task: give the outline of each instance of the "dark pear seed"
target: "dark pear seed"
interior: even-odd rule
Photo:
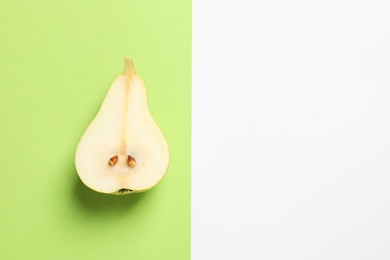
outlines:
[[[130,168],[134,168],[136,165],[136,161],[132,156],[128,155],[127,160],[127,164]]]
[[[118,160],[118,156],[113,156],[115,157],[110,158],[108,162],[108,163],[110,166],[114,166],[116,164]]]

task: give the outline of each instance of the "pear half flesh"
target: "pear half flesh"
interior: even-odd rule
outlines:
[[[106,96],[98,113],[87,129],[80,141],[76,150],[75,161],[77,171],[80,178],[85,185],[98,192],[113,194],[125,194],[133,192],[143,192],[155,186],[164,176],[169,163],[169,150],[165,137],[151,115],[148,107],[145,88],[143,81],[136,73],[131,59],[125,59],[123,75],[118,76],[112,84]]]

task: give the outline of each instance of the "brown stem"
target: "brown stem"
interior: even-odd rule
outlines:
[[[132,59],[126,58],[124,60],[124,69],[123,74],[124,74],[126,79],[125,80],[126,87],[128,87],[132,82],[134,78],[135,71],[134,66]]]

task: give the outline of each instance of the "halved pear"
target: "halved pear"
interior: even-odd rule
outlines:
[[[145,88],[143,81],[136,73],[131,59],[125,59],[124,73],[116,78],[110,88],[97,115],[91,123],[82,137],[76,150],[75,161],[77,171],[80,178],[86,186],[98,192],[114,194],[124,194],[132,192],[143,192],[155,186],[164,177],[169,161],[169,150],[165,137],[151,115],[148,107]]]

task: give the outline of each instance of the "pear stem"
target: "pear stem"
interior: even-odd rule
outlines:
[[[135,71],[134,66],[132,59],[126,58],[124,60],[124,69],[123,73],[125,76],[125,82],[126,86],[129,86],[132,82],[134,78]]]

